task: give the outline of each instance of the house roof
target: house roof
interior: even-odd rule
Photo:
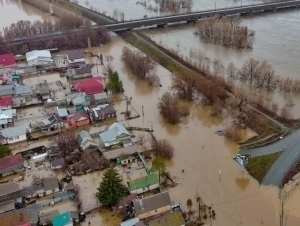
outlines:
[[[12,53],[8,53],[10,54],[4,54],[0,55],[0,66],[3,65],[6,67],[13,66],[17,65],[16,64],[14,56]]]
[[[27,52],[26,55],[26,60],[29,61],[40,57],[43,58],[51,58],[51,56],[50,51],[46,50],[35,50],[33,51]]]
[[[58,188],[59,188],[59,186],[57,178],[52,178],[48,179],[45,179],[43,182],[43,186],[45,191],[52,190]]]
[[[91,101],[99,100],[106,99],[107,99],[107,93],[105,92],[101,93],[98,93],[90,95],[89,96]]]
[[[0,106],[7,106],[12,105],[12,97],[0,97]]]
[[[52,167],[64,166],[65,165],[65,161],[64,158],[60,158],[52,160],[50,164],[51,164],[51,168]]]
[[[104,85],[103,78],[99,77],[94,77],[96,78],[90,78],[84,79],[78,82],[74,83],[74,87],[76,91],[84,92],[89,95],[89,94],[102,93],[104,90]]]
[[[42,194],[43,192],[43,185],[40,183],[38,183],[31,186],[27,187],[26,187],[22,189],[22,195],[25,196],[31,195],[35,193],[40,190]]]
[[[136,214],[138,215],[163,207],[170,205],[171,205],[171,200],[168,192],[164,192],[162,193],[161,193],[146,197],[142,199],[138,200],[134,200],[133,203],[135,210]]]
[[[75,74],[84,74],[91,73],[91,68],[89,67],[83,67],[81,68],[77,68],[73,71],[75,71]]]
[[[44,213],[40,214],[40,224],[49,223],[50,223],[53,218],[59,215],[59,211],[57,209],[46,213]]]
[[[142,177],[136,179],[128,182],[129,188],[131,191],[136,190],[141,188],[145,188],[152,185],[157,184],[159,183],[159,179],[157,174],[149,174],[149,175]]]
[[[71,50],[67,51],[63,51],[68,55],[68,59],[70,60],[74,60],[78,59],[85,58],[84,54],[82,50]]]
[[[31,88],[27,86],[18,84],[15,84],[14,87],[14,92],[16,95],[31,94],[32,92]]]
[[[121,198],[116,206],[118,209],[121,205],[122,207],[123,210],[125,206],[125,205],[129,203],[129,202],[134,200],[137,199],[138,199],[138,197],[136,193],[132,193],[134,194],[130,194],[126,196]]]
[[[133,218],[126,221],[122,222],[121,222],[120,226],[135,226],[138,221],[139,223],[139,218]]]
[[[68,112],[66,108],[59,108],[57,105],[57,114],[61,117],[66,117],[68,114]]]
[[[71,212],[66,212],[62,214],[57,216],[52,219],[52,225],[55,226],[63,226],[72,221],[72,219],[70,213]]]
[[[130,134],[127,130],[123,124],[116,122],[115,122],[105,131],[99,134],[100,137],[103,143],[105,143],[111,141],[116,140],[119,135],[124,134],[130,136]]]
[[[4,213],[12,210],[15,210],[15,201],[13,200],[11,201],[10,201],[0,204],[0,213]]]
[[[0,174],[6,173],[15,170],[19,169],[24,168],[24,162],[21,154],[19,152],[18,154],[5,157],[0,159]]]
[[[14,94],[14,85],[0,85],[0,96],[10,95]]]
[[[63,122],[62,118],[59,116],[55,114],[52,114],[51,116],[46,119],[43,120],[44,125],[51,125]]]
[[[74,120],[74,121],[78,121],[79,119],[83,117],[87,119],[89,119],[89,117],[85,111],[78,111],[75,113],[67,116],[67,117]]]
[[[148,226],[162,226],[160,225],[169,226],[181,226],[185,224],[185,221],[181,212],[180,211],[176,211],[174,212],[170,212],[172,213],[165,214],[159,217],[152,220],[148,221]]]
[[[0,185],[0,196],[6,195],[20,190],[20,187],[18,183],[14,182],[9,182],[1,184]]]
[[[73,105],[81,104],[86,102],[89,101],[89,97],[85,94],[83,93],[79,93],[78,95],[73,98],[72,97],[72,101]]]
[[[2,204],[7,202],[12,201],[18,198],[22,197],[22,193],[19,186],[20,185],[15,182],[6,182],[8,183],[1,184],[0,187],[0,203],[2,203]]]
[[[49,94],[50,91],[48,86],[42,86],[37,90],[39,90],[39,94]]]
[[[93,140],[89,133],[85,130],[81,130],[78,134],[77,138],[78,144],[81,144],[84,140],[88,139]]]
[[[0,218],[1,226],[18,226],[29,223],[30,221],[29,214],[26,212],[18,212],[10,213],[9,211],[9,214],[4,214],[6,215],[0,216]]]
[[[25,124],[23,125],[12,127],[7,128],[0,130],[0,133],[7,138],[11,138],[17,136],[23,135],[26,134],[27,130],[28,128],[29,130],[29,126]]]
[[[99,117],[104,117],[106,115],[112,114],[116,113],[116,111],[114,107],[112,106],[107,106],[107,107],[97,110],[96,110],[98,118]]]
[[[136,146],[137,145],[133,145],[128,147],[118,149],[114,149],[109,151],[106,151],[102,153],[105,158],[109,160],[115,159],[119,157],[124,154],[129,155],[131,155],[138,152],[138,150]]]

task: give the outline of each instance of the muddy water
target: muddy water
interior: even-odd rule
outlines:
[[[231,157],[238,151],[237,145],[224,139],[224,137],[214,134],[217,130],[225,128],[227,121],[216,118],[212,118],[208,116],[209,109],[200,106],[196,104],[187,104],[190,108],[190,116],[184,118],[179,125],[171,125],[165,122],[160,116],[157,107],[157,103],[164,92],[168,90],[171,84],[171,73],[158,65],[156,73],[160,76],[162,88],[150,88],[145,82],[138,80],[125,69],[120,57],[122,48],[129,45],[117,38],[114,38],[113,42],[109,45],[102,46],[101,52],[105,55],[110,54],[114,57],[112,64],[114,69],[118,71],[124,85],[125,91],[125,95],[132,98],[132,106],[142,117],[134,120],[126,121],[120,112],[125,111],[126,107],[124,101],[116,102],[115,106],[118,110],[118,119],[128,126],[149,127],[153,126],[154,134],[159,138],[166,138],[175,146],[175,155],[172,161],[168,163],[168,169],[175,181],[179,183],[177,187],[169,189],[170,194],[173,201],[181,202],[185,209],[187,209],[186,202],[190,197],[193,201],[192,209],[197,211],[196,194],[200,196],[206,204],[212,205],[216,212],[217,218],[213,221],[212,225],[241,225],[245,226],[262,225],[278,225],[279,201],[277,188],[261,186],[242,169]],[[100,49],[93,49],[93,52],[99,54]],[[144,117],[142,114],[142,106],[144,106]]]
[[[0,31],[4,27],[10,26],[10,24],[15,23],[20,20],[27,20],[31,21],[40,20],[47,20],[54,21],[58,19],[54,17],[53,17],[30,5],[26,4],[21,1],[17,0],[0,0],[0,13],[1,17],[0,24]]]
[[[163,15],[174,14],[171,12],[159,12],[159,10],[156,13],[152,10],[147,9],[150,5],[153,8],[160,8],[159,7],[154,0],[104,0],[99,1],[97,0],[78,0],[78,3],[83,6],[89,8],[93,7],[99,11],[111,17],[114,15],[114,10],[117,10],[119,12],[123,12],[125,16],[125,20],[138,19],[143,18],[146,14],[148,18],[149,17],[154,17]],[[246,5],[246,4],[250,5],[252,2],[256,3],[260,3],[262,1],[242,0],[220,0],[216,1],[204,0],[201,1],[197,0],[193,0],[194,4],[192,10],[193,11],[197,11],[210,9],[230,7],[240,6],[241,4]],[[144,2],[147,4],[146,7],[137,2]],[[180,10],[181,13],[186,12],[185,8]]]

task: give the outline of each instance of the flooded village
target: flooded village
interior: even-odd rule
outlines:
[[[0,21],[1,28],[0,51],[0,226],[33,226],[38,225],[67,226],[71,225],[94,226],[144,226],[235,225],[252,226],[256,225],[289,226],[299,225],[300,169],[299,135],[298,60],[299,27],[295,27],[290,38],[280,34],[289,20],[292,27],[298,20],[298,9],[279,12],[242,17],[241,26],[247,26],[255,31],[254,37],[247,37],[253,42],[252,49],[228,47],[202,40],[198,32],[200,22],[168,27],[117,32],[109,32],[110,39],[105,39],[104,31],[92,33],[87,22],[74,26],[78,29],[84,27],[86,34],[94,37],[72,38],[77,34],[69,33],[62,39],[39,41],[30,40],[15,44],[12,40],[18,36],[16,27],[10,25],[24,19],[30,21],[27,30],[31,30],[37,20],[53,24],[53,33],[67,26],[55,12],[55,5],[86,18],[94,24],[104,15],[107,20],[126,21],[142,18],[162,16],[184,12],[251,5],[253,1],[186,1],[172,11],[159,1],[111,1],[77,0],[66,4],[64,0],[50,1],[53,11],[48,12],[49,1],[41,0],[46,3],[41,7],[33,1],[0,0],[0,16],[12,14],[10,19]],[[281,25],[274,38],[267,39],[260,25],[265,20],[274,27]],[[252,77],[248,75],[242,78],[245,66],[251,57],[256,59],[257,74]],[[98,19],[83,13],[85,9],[100,15]],[[268,84],[265,79],[260,89],[257,85],[265,75],[271,77]],[[278,41],[278,45],[264,45],[269,41]],[[227,65],[234,63],[235,70]],[[271,67],[263,63],[266,59]]]

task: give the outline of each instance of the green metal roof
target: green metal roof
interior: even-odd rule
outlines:
[[[52,219],[52,225],[55,226],[63,226],[72,221],[70,214],[70,212],[66,212],[53,218]]]
[[[148,175],[129,182],[128,183],[130,190],[135,190],[149,186],[159,183],[159,179],[157,174],[150,174]]]

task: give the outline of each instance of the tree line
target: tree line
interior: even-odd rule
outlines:
[[[111,39],[108,30],[105,28],[100,28],[96,30],[92,29],[92,25],[90,21],[86,20],[81,17],[74,16],[71,14],[67,14],[66,16],[61,18],[58,22],[52,23],[48,21],[37,21],[31,22],[22,20],[12,24],[8,27],[4,28],[3,34],[0,31],[0,54],[12,52],[16,54],[24,54],[29,51],[33,49],[46,49],[57,48],[62,49],[83,48],[87,46],[87,40],[89,37],[91,45],[95,46],[108,43]],[[65,34],[64,35],[45,40],[36,40],[30,37],[30,36],[34,35],[51,33],[61,31]],[[24,36],[29,36],[27,40],[18,45],[14,45],[10,42],[13,38],[22,37]],[[71,32],[70,29],[82,27],[82,31],[75,34]]]
[[[246,26],[242,26],[240,17],[229,17],[216,15],[212,18],[201,20],[198,24],[197,28],[197,32],[200,38],[211,43],[218,44],[228,47],[243,48],[251,48],[252,46],[251,37],[255,34],[253,30],[250,29]]]

